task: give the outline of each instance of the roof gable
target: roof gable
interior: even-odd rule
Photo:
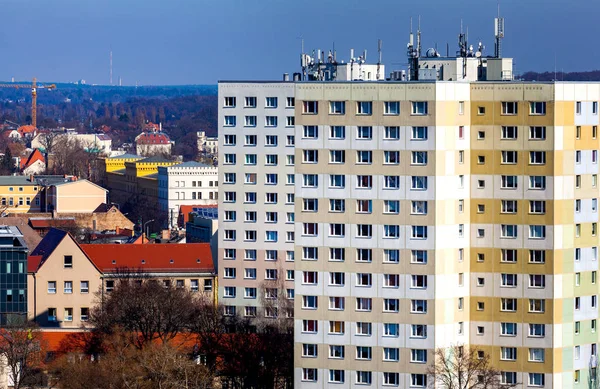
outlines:
[[[100,271],[95,264],[72,236],[68,233],[62,230],[54,228],[51,228],[29,257],[33,262],[30,267],[28,263],[28,272],[37,273],[49,259],[59,246],[63,244],[71,244],[75,246],[83,256],[91,265],[94,268],[99,272]]]

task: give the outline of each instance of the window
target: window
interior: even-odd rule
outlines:
[[[336,359],[343,359],[344,357],[345,351],[345,346],[341,345],[329,345],[329,358]],[[329,322],[332,323],[342,323],[343,325],[343,322]],[[336,333],[340,333],[338,332],[333,332]],[[331,330],[330,333],[332,333]]]
[[[544,288],[545,286],[545,275],[541,274],[530,274],[529,277],[529,287],[532,288]]]
[[[225,97],[224,98],[224,107],[231,108],[236,106],[236,97],[233,97],[227,96]]]
[[[516,164],[517,162],[517,151],[502,151],[501,154],[502,160],[501,158],[501,163],[504,164]]]
[[[412,151],[411,154],[411,164],[414,165],[427,165],[428,159],[428,155],[427,151]]]
[[[295,117],[293,116],[287,116],[286,119],[286,127],[293,127],[295,124]]]
[[[70,255],[65,255],[63,260],[64,268],[72,268],[73,266],[73,257]]]
[[[371,384],[372,380],[372,372],[368,371],[356,371],[356,384],[369,385]]]
[[[425,275],[411,275],[411,288],[426,289],[427,287],[427,276]]]
[[[368,214],[372,213],[372,200],[357,200],[357,206],[356,213],[368,213]]]
[[[268,108],[277,108],[278,104],[278,100],[277,97],[266,97],[265,107]]]
[[[545,324],[529,324],[529,328],[528,335],[530,337],[544,337],[545,335]]]
[[[393,127],[385,127],[384,136],[384,140],[398,140],[400,137],[399,131],[400,133],[399,127],[395,126],[391,126]]]
[[[518,112],[518,103],[516,102],[502,102],[501,105],[501,114],[504,115],[516,115]]]
[[[302,259],[305,260],[318,260],[318,249],[315,247],[303,247],[302,250]]]
[[[331,126],[330,129],[330,139],[345,139],[345,126]]]
[[[517,237],[517,225],[510,225],[502,224],[501,227],[501,238],[513,238],[513,239]]]
[[[345,234],[345,224],[337,223],[331,223],[330,226],[329,232],[329,236],[336,237],[343,237]]]
[[[256,165],[257,161],[257,157],[256,154],[245,154],[245,165]]]
[[[531,165],[540,164],[545,164],[546,162],[546,152],[544,151],[530,151],[530,163]]]
[[[330,248],[330,252],[329,259],[331,261],[338,261],[342,262],[345,261],[345,249],[343,248]]]
[[[545,115],[546,113],[546,102],[530,102],[530,115]]]
[[[335,335],[343,335],[345,331],[346,325],[345,326],[346,323],[342,321],[330,321],[329,324],[329,333]],[[338,358],[344,358],[344,346],[341,346],[341,349]]]
[[[345,163],[345,150],[330,150],[330,161],[328,162],[335,164],[341,164]]]
[[[400,113],[400,103],[397,101],[387,101],[385,102],[384,103],[384,115],[399,115]]]
[[[244,125],[246,127],[256,127],[257,123],[257,117],[252,115],[248,116],[245,116]]]
[[[302,113],[305,114],[317,114],[318,112],[318,102],[316,101],[303,101],[303,109]]]
[[[357,249],[356,252],[356,261],[359,262],[365,262],[370,263],[372,260],[372,250],[370,249]]]
[[[545,239],[546,235],[546,226],[544,225],[530,225],[529,228],[529,238],[532,239]]]
[[[383,385],[388,386],[399,386],[399,373],[388,372],[384,372],[383,375]]]
[[[412,109],[411,112],[412,115],[427,115],[428,113],[428,103],[425,101],[413,101],[411,104]]]
[[[506,361],[515,361],[517,358],[517,348],[515,347],[501,347],[501,355],[500,359]]]
[[[515,312],[517,308],[517,300],[513,298],[501,298],[501,311],[510,312]]]
[[[413,387],[426,387],[427,385],[427,375],[425,374],[411,374],[411,379],[410,386]]]
[[[545,310],[545,300],[543,299],[529,299],[529,312],[536,313],[543,313]]]
[[[426,190],[427,188],[427,177],[425,176],[411,176],[411,189],[414,190]]]
[[[530,127],[529,139],[532,140],[545,140],[546,138],[546,127],[540,126],[534,126]]]
[[[532,263],[545,263],[545,251],[543,250],[530,250],[529,253],[529,262]]]
[[[330,182],[329,186],[332,188],[344,188],[345,186],[345,175],[338,175],[332,174],[334,175],[330,175]]]
[[[512,274],[502,273],[501,276],[501,286],[504,287],[516,287],[517,285],[517,276],[516,274]]]
[[[303,207],[302,211],[305,212],[317,212],[318,210],[318,199],[314,199],[306,198],[304,199],[303,200]],[[315,223],[311,223],[309,224],[315,226],[314,229],[316,235],[317,230],[316,225]],[[306,227],[307,224],[305,222],[304,226]],[[306,233],[306,229],[305,227],[305,231]]]
[[[47,286],[47,293],[50,294],[56,294],[56,281],[48,281]]]
[[[528,203],[530,203],[529,212],[533,214],[545,214],[546,210],[546,202],[541,200],[532,200]]]
[[[344,115],[345,113],[345,101],[330,101],[330,108],[329,113],[332,114]]]
[[[384,151],[384,164],[389,164],[396,165],[400,163],[400,155],[399,151]]]
[[[315,368],[303,368],[302,371],[302,381],[306,381],[315,382],[317,381],[317,369]]]
[[[318,161],[318,151],[316,150],[305,150],[307,149],[303,150],[303,163],[317,163]]]
[[[372,113],[372,104],[374,104],[370,101],[358,101],[357,104],[357,109],[356,113],[359,115],[371,115]]]
[[[512,140],[517,139],[518,134],[518,130],[516,126],[502,126],[501,133],[501,139],[506,140]]]
[[[515,200],[502,200],[501,203],[501,213],[507,213],[512,214],[517,213],[517,201]]]
[[[287,135],[286,138],[286,146],[294,146],[295,144],[295,136],[291,135]]]
[[[358,151],[357,152],[357,159],[356,163],[359,164],[371,164],[372,162],[372,151],[368,150],[360,150]]]
[[[329,370],[329,382],[332,383],[344,383],[344,375],[345,371],[343,370]]]
[[[345,212],[345,199],[330,199],[330,207],[329,211],[332,212]]]
[[[420,215],[425,215],[427,214],[428,202],[426,201],[411,201],[411,214]]]
[[[501,176],[501,189],[516,189],[518,184],[518,180],[517,176]]]
[[[399,359],[399,349],[397,348],[384,347],[383,352],[383,361],[398,361]]]
[[[516,336],[517,334],[517,323],[503,322],[501,324],[501,336]]]
[[[318,175],[316,174],[303,174],[303,187],[311,187],[316,188],[318,185]]]
[[[373,132],[371,126],[358,126],[357,129],[357,139],[369,140],[372,139]]]
[[[255,108],[257,104],[257,100],[256,97],[245,97],[245,105],[243,105],[247,108]]]
[[[384,189],[399,189],[399,176],[384,176]]]
[[[428,127],[412,127],[411,138],[411,140],[427,140],[428,138]]]
[[[343,297],[336,297],[330,296],[329,299],[329,310],[344,310],[345,304],[345,298]]]
[[[427,313],[427,300],[411,300],[411,313],[418,313],[423,314]]]
[[[224,126],[227,127],[235,127],[236,125],[236,116],[225,116],[224,119]]]
[[[318,297],[316,296],[308,296],[304,295],[302,299],[302,308],[305,309],[317,309],[318,301]]]
[[[65,308],[64,313],[64,318],[63,316],[64,321],[69,322],[73,321],[73,308]]]
[[[427,226],[412,226],[411,229],[412,232],[411,237],[413,239],[427,239]]]
[[[86,294],[84,293],[89,293],[89,281],[80,281],[80,293]]]
[[[370,298],[356,298],[356,311],[371,311],[372,309],[372,299]]]
[[[425,349],[411,349],[411,358],[410,362],[413,363],[426,363],[427,361],[427,350]]]
[[[399,213],[400,203],[398,200],[384,200],[384,208],[383,212],[387,214],[397,214]]]
[[[542,190],[546,188],[546,177],[544,176],[530,176],[529,179],[529,189],[531,189]]]
[[[312,125],[308,125],[310,126],[303,126],[303,138],[306,139],[317,139],[318,137],[318,126]]]
[[[411,263],[422,264],[426,264],[427,262],[427,251],[425,250],[412,250],[411,253]]]

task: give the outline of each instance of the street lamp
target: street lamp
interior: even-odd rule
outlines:
[[[154,219],[150,219],[152,220],[147,221],[143,224],[142,235],[142,245],[144,242],[144,233],[146,230],[146,225],[149,223],[154,221]]]

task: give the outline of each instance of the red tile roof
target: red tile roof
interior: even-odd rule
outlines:
[[[30,133],[34,133],[36,129],[33,125],[26,125],[19,127],[17,130],[22,137],[26,134]]]
[[[45,159],[43,155],[39,149],[34,149],[34,150],[29,156],[26,160],[24,159],[21,160],[21,164],[20,169],[24,169],[28,167],[35,162],[39,160],[45,163]]]
[[[76,223],[74,219],[63,219],[41,218],[30,218],[29,221],[30,226],[34,229],[40,229],[53,227],[57,228],[64,227],[75,227]]]
[[[164,133],[156,132],[146,132],[139,135],[136,139],[136,144],[169,144],[170,140],[169,136]]]
[[[124,244],[81,244],[80,246],[86,254],[99,270],[104,273],[109,273],[119,269],[126,268],[151,272],[167,273],[171,272],[184,273],[214,272],[214,266],[209,243],[191,243],[189,244],[160,244],[146,245]]]

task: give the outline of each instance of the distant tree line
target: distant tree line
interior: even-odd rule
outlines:
[[[551,71],[541,72],[535,72],[531,71],[523,73],[519,78],[525,81],[537,81],[541,82],[556,81],[600,81],[600,70],[591,70],[593,71],[573,72],[555,72]]]

